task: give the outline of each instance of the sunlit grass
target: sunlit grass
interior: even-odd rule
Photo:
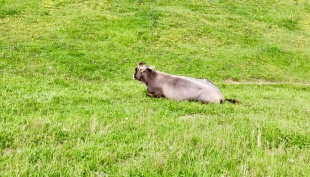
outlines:
[[[22,2],[12,0],[0,1],[0,85],[1,91],[0,112],[0,176],[309,176],[309,158],[310,127],[308,119],[310,114],[309,69],[309,4],[305,1],[235,1],[227,2],[207,1],[194,1],[180,2],[164,0],[151,2],[143,1],[39,1],[35,0]],[[154,99],[146,97],[145,86],[132,79],[134,68],[141,60],[161,71],[181,75],[210,79],[220,88],[226,98],[234,98],[240,100],[242,104],[205,105],[198,102],[182,102],[164,99]]]

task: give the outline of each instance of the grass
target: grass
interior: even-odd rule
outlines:
[[[166,0],[150,1],[116,1],[102,0],[98,1],[48,0],[44,1],[32,0],[22,2],[14,0],[0,0],[0,86],[1,90],[0,111],[0,176],[309,176],[310,126],[308,119],[310,114],[309,70],[310,44],[310,4],[306,1],[206,1],[195,0],[180,2]],[[147,98],[144,85],[132,80],[134,69],[140,61],[156,66],[158,70],[174,74],[210,79],[218,86],[226,97],[239,99],[243,104],[237,105],[227,103],[220,105]],[[225,81],[236,80],[237,85]]]

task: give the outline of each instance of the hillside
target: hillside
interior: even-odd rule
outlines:
[[[143,0],[90,0],[86,1],[68,0],[30,0],[21,2],[16,0],[0,0],[0,86],[1,90],[0,111],[0,176],[270,176],[309,176],[310,127],[308,119],[310,115],[310,63],[310,2],[301,0],[226,1],[216,0],[205,1],[195,0],[180,2],[166,0],[149,1]],[[155,66],[157,70],[173,74],[209,79],[217,85],[226,97],[239,99],[242,104],[204,105],[197,102],[181,102],[164,99],[153,99],[145,97],[145,86],[131,79],[135,67],[142,61]]]

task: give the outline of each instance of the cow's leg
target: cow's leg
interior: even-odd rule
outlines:
[[[197,94],[197,98],[193,100],[199,101],[205,104],[208,104],[209,102],[208,97],[203,91],[199,91]]]
[[[148,87],[147,92],[148,90],[147,96],[152,97],[162,97],[163,96],[162,89],[157,87]]]
[[[207,101],[201,101],[201,103],[206,104],[210,103]]]

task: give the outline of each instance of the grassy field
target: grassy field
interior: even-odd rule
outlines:
[[[189,0],[182,2],[163,0],[148,1],[144,0],[90,0],[86,1],[70,0],[0,0],[0,176],[187,176],[310,176],[310,63],[310,3],[305,0],[271,0],[253,1]],[[164,99],[147,98],[145,86],[131,79],[135,68],[140,61],[156,66],[157,70],[173,74],[209,79],[215,83],[226,97],[240,100],[242,104],[202,104],[198,102],[182,102]]]

